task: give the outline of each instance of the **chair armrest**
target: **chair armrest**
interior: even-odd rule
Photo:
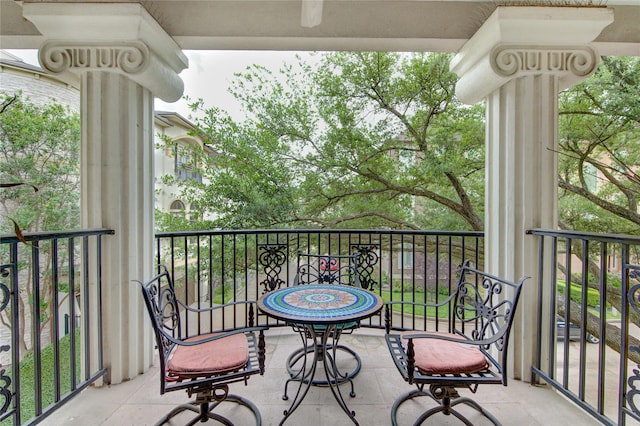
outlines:
[[[176,298],[176,300],[181,307],[190,312],[196,313],[213,312],[217,310],[236,305],[257,305],[257,301],[240,301],[230,302],[223,304],[209,307],[201,308],[195,308],[188,305]]]
[[[456,337],[455,335],[442,333],[431,333],[427,332],[421,333],[417,332],[413,332],[407,335],[403,335],[402,338],[406,340],[421,339],[427,338],[430,339],[444,340],[463,344],[479,346],[487,346],[495,342],[498,338],[485,339],[477,340],[471,340],[462,336]]]
[[[264,331],[269,328],[266,326],[256,326],[230,330],[208,333],[209,334],[217,333],[214,335],[210,335],[207,337],[199,340],[189,341],[178,339],[175,338],[164,329],[158,330],[162,335],[165,338],[172,343],[179,346],[194,346],[208,342],[231,336],[231,335],[248,333],[258,331]],[[198,335],[188,337],[190,339]]]

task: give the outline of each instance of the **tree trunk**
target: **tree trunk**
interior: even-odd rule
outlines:
[[[622,291],[618,288],[611,286],[606,286],[606,298],[608,303],[609,303],[620,312],[622,311]],[[629,315],[630,322],[640,328],[640,315],[634,311],[630,310]],[[599,279],[596,279],[594,283],[591,283],[587,280],[585,280],[587,287],[600,291],[600,288],[598,284]],[[571,282],[581,286],[584,284],[581,280],[571,277]],[[562,265],[558,264],[558,269],[566,275],[566,268]],[[605,307],[601,308],[605,310]]]
[[[606,323],[606,335],[605,344],[616,352],[621,353],[621,329],[613,324]],[[601,339],[600,332],[600,318],[588,312],[586,314],[587,320],[585,331]],[[570,301],[570,312],[569,322],[581,327],[582,310],[580,305],[576,302]],[[563,296],[559,295],[556,304],[557,313],[561,316],[566,316],[565,305],[565,300]],[[628,351],[628,358],[637,364],[640,364],[640,351]],[[628,334],[628,343],[629,347],[636,347],[640,348],[640,340]]]

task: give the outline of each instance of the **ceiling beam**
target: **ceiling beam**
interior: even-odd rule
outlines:
[[[321,24],[322,18],[323,6],[324,0],[301,0],[302,4],[301,17],[301,27],[312,28]]]

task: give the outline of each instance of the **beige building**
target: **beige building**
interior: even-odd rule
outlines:
[[[191,205],[180,199],[178,187],[162,183],[162,176],[173,175],[178,180],[193,179],[201,182],[202,178],[200,173],[184,155],[176,155],[176,149],[163,149],[165,139],[183,147],[198,146],[213,155],[213,150],[205,146],[200,138],[189,134],[195,128],[189,120],[174,112],[156,111],[154,115],[154,129],[155,149],[154,153],[155,187],[155,207],[161,211],[184,215],[193,221],[198,217]],[[79,82],[74,79],[66,79],[62,76],[49,73],[41,68],[27,63],[20,58],[4,50],[0,50],[0,92],[11,94],[20,91],[34,103],[40,105],[52,102],[60,103],[76,113],[80,113],[80,91]]]
[[[202,214],[195,206],[186,202],[179,197],[179,190],[177,185],[170,185],[162,182],[161,176],[173,175],[177,182],[191,179],[197,182],[203,182],[203,177],[199,168],[195,166],[191,154],[192,150],[184,148],[194,147],[203,150],[208,157],[215,155],[213,149],[204,143],[201,138],[190,133],[194,130],[193,124],[187,119],[175,112],[155,111],[155,125],[156,145],[154,161],[154,165],[156,180],[156,208],[164,212],[169,212],[179,215],[183,215],[191,221],[202,220]],[[164,142],[169,140],[169,144]]]
[[[72,79],[66,79],[48,73],[39,67],[24,62],[21,58],[6,51],[0,49],[0,92],[15,93],[21,90],[35,104],[42,105],[54,101],[68,107],[76,113],[80,113],[80,89],[78,83]]]

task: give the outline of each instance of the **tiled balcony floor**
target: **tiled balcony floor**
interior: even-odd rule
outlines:
[[[112,425],[116,426],[135,425],[152,425],[173,407],[188,400],[186,392],[174,392],[159,396],[159,369],[155,367],[134,380],[109,387],[87,389],[44,421],[43,425]],[[355,380],[356,398],[349,398],[347,389],[343,391],[350,407],[361,425],[390,425],[389,412],[395,397],[412,389],[400,377],[389,355],[381,330],[359,329],[353,335],[343,336],[341,342],[356,350],[363,358],[363,368]],[[488,385],[479,388],[473,398],[491,411],[505,426],[512,425],[522,426],[535,425],[554,426],[579,425],[583,426],[601,424],[547,387],[535,387],[523,382],[511,380],[508,387]],[[242,383],[231,385],[230,392],[251,399],[261,410],[264,425],[278,425],[289,402],[281,399],[287,374],[284,365],[286,357],[300,345],[299,337],[288,328],[275,328],[267,332],[267,355],[265,376],[252,376],[246,387]],[[285,424],[309,426],[339,426],[352,424],[333,398],[329,388],[312,388],[306,398]],[[398,418],[400,426],[412,424],[419,412],[418,407],[434,404],[427,398],[419,398],[403,405]],[[217,409],[227,413],[237,426],[250,425],[254,423],[246,411],[231,404],[223,405]],[[438,414],[423,424],[438,425],[462,425],[455,417]],[[178,425],[186,423],[192,416],[190,412],[176,417],[171,424]],[[491,424],[479,415],[472,414],[470,418],[474,425]],[[290,396],[296,391],[290,386]]]

